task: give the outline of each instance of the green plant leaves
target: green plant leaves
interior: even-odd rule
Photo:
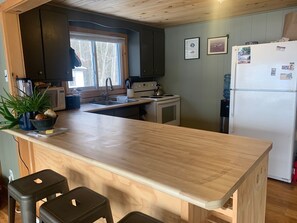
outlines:
[[[9,110],[6,105],[4,101],[4,99],[1,95],[1,100],[0,113],[3,117],[3,118],[7,120],[5,123],[5,125],[1,126],[0,129],[4,129],[11,128],[18,124],[18,118],[15,117]]]
[[[50,101],[47,95],[46,96],[46,91],[42,92],[39,92],[35,87],[33,93],[30,97],[30,95],[20,96],[14,96],[5,91],[7,97],[6,98],[2,96],[7,107],[8,108],[12,109],[12,111],[16,113],[17,117],[18,116],[24,113],[33,111],[37,111],[41,113],[45,111],[46,109],[50,108]]]
[[[46,90],[42,92],[40,92],[35,89],[34,89],[32,97],[27,95],[26,94],[25,99],[28,103],[27,106],[29,107],[27,108],[34,109],[29,111],[36,111],[41,112],[43,113],[46,109],[50,108],[50,102],[48,97],[46,94]]]
[[[30,95],[20,96],[15,96],[10,94],[4,89],[6,96],[1,96],[0,107],[0,114],[6,121],[4,126],[0,126],[0,129],[11,128],[18,124],[19,122],[19,116],[27,112],[33,112],[31,111],[42,113],[47,109],[50,108],[50,100],[47,94],[46,95],[46,90],[42,92],[38,91],[35,87],[33,93],[30,97]]]

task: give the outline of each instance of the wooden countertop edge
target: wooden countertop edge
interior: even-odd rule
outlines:
[[[104,164],[100,162],[84,156],[80,155],[57,146],[54,146],[46,142],[38,140],[38,138],[33,137],[25,135],[16,131],[10,130],[3,130],[3,131],[15,136],[23,139],[40,145],[52,150],[77,159],[93,165],[103,169],[135,181],[141,183],[150,187],[157,190],[173,196],[180,199],[208,210],[214,210],[222,207],[233,194],[241,184],[248,176],[257,166],[268,153],[272,148],[272,144],[261,156],[245,174],[232,188],[225,196],[218,200],[212,201],[208,201],[202,200],[196,197],[192,197],[186,194],[182,194],[182,192],[173,188],[159,183],[129,172],[114,167],[109,165]]]
[[[223,198],[217,201],[207,202],[207,204],[204,208],[208,210],[214,210],[223,207],[223,206],[234,193],[237,189],[248,176],[258,165],[264,158],[264,157],[269,155],[269,153],[272,148],[272,143],[266,152],[264,153],[260,157],[249,170],[245,174],[232,188]],[[220,203],[217,203],[218,202]]]

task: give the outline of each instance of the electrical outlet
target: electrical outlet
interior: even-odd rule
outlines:
[[[14,175],[12,170],[10,168],[9,170],[9,183],[14,180]]]

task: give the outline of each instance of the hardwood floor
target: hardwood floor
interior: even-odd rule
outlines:
[[[297,223],[297,184],[290,184],[268,179],[267,196],[267,202],[266,219],[266,223]],[[7,200],[5,195],[0,198],[0,223],[4,223],[8,222],[7,217]],[[20,214],[16,214],[17,218],[15,223],[21,223]],[[252,222],[255,223],[257,222]]]
[[[290,184],[268,179],[267,195],[266,218],[266,223],[297,223],[297,184]]]
[[[7,192],[6,194],[2,188],[2,191],[0,187],[0,223],[7,223],[8,221],[8,217],[7,217],[8,215],[7,210],[8,212],[7,205]],[[16,213],[16,219],[15,223],[21,223],[21,217],[19,213]]]

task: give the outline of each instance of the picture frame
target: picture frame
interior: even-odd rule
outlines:
[[[208,38],[207,47],[207,54],[210,55],[227,54],[228,52],[228,37],[230,36],[226,35],[228,36],[224,36]]]
[[[199,59],[200,57],[200,37],[194,37],[190,38],[186,38],[184,41],[184,59],[187,60]]]

